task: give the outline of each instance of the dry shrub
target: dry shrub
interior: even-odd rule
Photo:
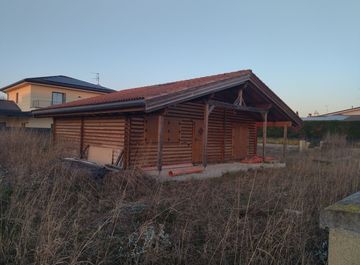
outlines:
[[[15,264],[230,264],[325,264],[327,233],[318,227],[318,219],[320,210],[359,189],[359,156],[355,149],[344,145],[351,159],[322,163],[313,160],[325,155],[319,150],[290,155],[287,168],[253,171],[225,175],[221,178],[180,182],[157,183],[137,171],[107,174],[102,181],[92,179],[89,173],[59,160],[63,153],[61,147],[51,148],[46,137],[20,131],[1,132],[0,142],[1,188],[0,192],[1,200],[0,263]],[[336,155],[338,148],[328,150]]]

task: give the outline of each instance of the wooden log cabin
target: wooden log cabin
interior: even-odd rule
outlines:
[[[301,119],[249,69],[234,72],[150,86],[122,90],[109,94],[50,107],[34,111],[35,117],[54,117],[53,136],[55,142],[69,143],[74,152],[77,156],[104,164],[110,164],[126,168],[140,167],[145,168],[154,168],[161,171],[164,166],[169,167],[182,164],[201,165],[206,167],[208,163],[221,163],[240,160],[257,154],[257,127],[263,127],[264,136],[268,125],[284,127],[285,134],[289,126],[297,127],[301,126]],[[265,155],[265,147],[266,137],[262,138],[264,146],[262,155]]]

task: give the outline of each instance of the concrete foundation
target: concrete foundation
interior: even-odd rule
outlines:
[[[358,192],[326,208],[320,215],[320,226],[324,228],[329,228],[329,256],[328,265],[356,265],[360,264],[360,192]]]
[[[211,178],[220,177],[227,173],[260,169],[267,168],[281,168],[285,167],[285,163],[267,163],[251,164],[247,164],[236,162],[231,163],[212,164],[203,169],[203,172],[176,176],[172,177],[169,176],[169,171],[171,171],[171,168],[163,169],[162,171],[152,170],[144,171],[148,174],[152,176],[161,181],[186,181],[192,179],[204,179]],[[191,167],[185,167],[182,169],[191,169]]]

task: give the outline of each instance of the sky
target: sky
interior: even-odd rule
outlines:
[[[323,113],[360,105],[360,0],[336,1],[332,0],[262,1],[162,0],[60,0],[0,0],[0,87],[27,77],[54,75],[65,75],[95,83],[95,72],[100,73],[100,84],[117,90],[245,69],[250,69],[293,109],[303,116],[316,112]]]

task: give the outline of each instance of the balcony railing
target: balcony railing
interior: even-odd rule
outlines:
[[[32,100],[31,108],[43,108],[48,107],[53,105],[57,105],[55,104],[50,100]]]

